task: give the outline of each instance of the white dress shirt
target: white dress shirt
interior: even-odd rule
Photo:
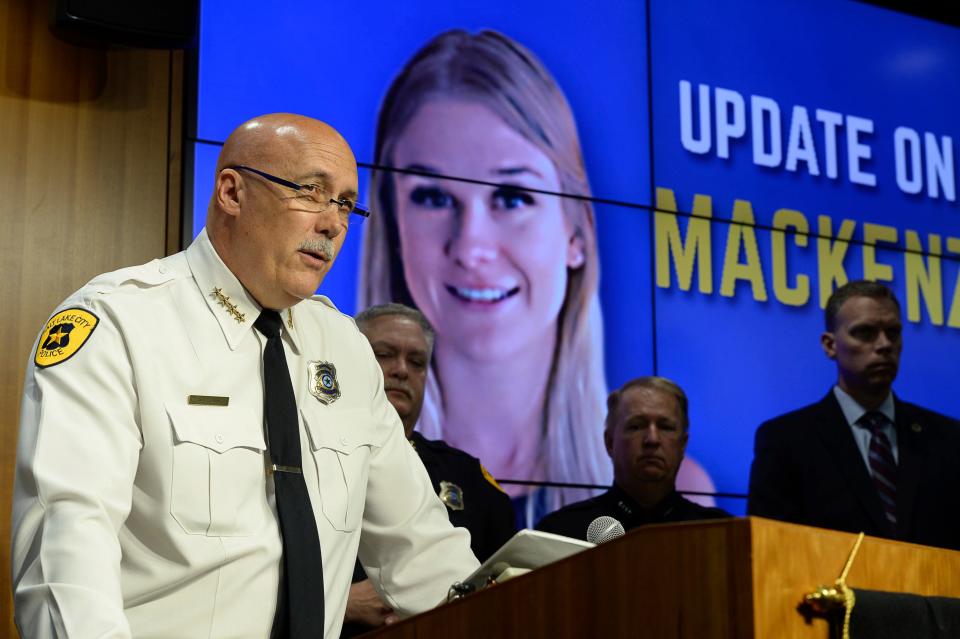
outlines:
[[[872,434],[870,429],[858,422],[868,411],[851,396],[842,389],[837,384],[833,390],[835,396],[847,421],[867,469],[870,470],[869,451]],[[887,422],[881,427],[889,441],[895,462],[899,463],[897,439],[895,424],[895,406],[891,392],[876,410],[887,418]]]

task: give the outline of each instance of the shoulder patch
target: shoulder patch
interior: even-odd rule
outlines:
[[[89,310],[78,308],[69,308],[58,312],[47,322],[40,337],[34,359],[35,365],[39,368],[44,368],[64,362],[78,352],[92,334],[99,322],[99,318]]]
[[[501,487],[495,479],[484,466],[480,463],[480,468],[484,478],[494,487],[505,494],[507,494],[505,490]]]

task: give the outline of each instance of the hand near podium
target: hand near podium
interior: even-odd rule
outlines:
[[[385,605],[372,585],[370,578],[353,584],[350,588],[344,623],[355,622],[372,627],[378,627],[391,624],[399,621],[399,617],[389,606]]]

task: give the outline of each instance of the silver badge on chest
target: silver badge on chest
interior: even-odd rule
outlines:
[[[440,491],[438,494],[441,500],[450,510],[459,511],[464,510],[464,499],[462,489],[457,485],[451,482],[445,481],[440,481]]]
[[[336,374],[336,369],[334,365],[328,362],[308,361],[309,379],[309,389],[311,394],[324,404],[328,405],[337,400],[341,394]]]

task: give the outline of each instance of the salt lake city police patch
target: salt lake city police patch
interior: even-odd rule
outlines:
[[[64,362],[78,352],[92,334],[99,322],[99,318],[90,311],[77,308],[69,308],[57,313],[48,321],[40,338],[34,360],[37,367],[44,368]]]
[[[507,494],[506,492],[484,466],[480,464],[481,471],[484,478],[494,487],[501,492]]]

